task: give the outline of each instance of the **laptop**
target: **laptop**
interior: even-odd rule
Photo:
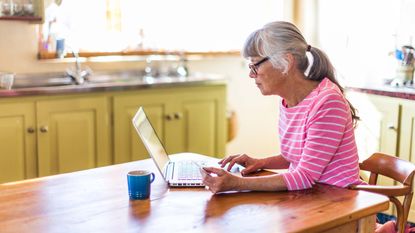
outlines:
[[[172,161],[169,156],[155,131],[146,114],[143,107],[140,107],[133,118],[132,122],[138,134],[150,156],[153,160],[156,166],[169,186],[174,187],[201,187],[205,185],[202,182],[202,175],[199,167],[208,166],[213,166],[218,167],[217,163],[211,161],[209,162],[201,160],[184,160]],[[238,172],[244,167],[234,166],[232,172]],[[191,154],[195,155],[195,153],[180,153],[183,154]]]

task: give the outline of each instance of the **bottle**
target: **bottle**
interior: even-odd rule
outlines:
[[[0,2],[1,6],[1,15],[4,16],[12,16],[14,13],[13,9],[13,7],[14,9],[13,4],[14,6],[13,1],[9,0],[3,0]]]
[[[57,38],[56,41],[56,57],[59,58],[64,58],[65,54],[66,54],[65,49],[65,39],[63,38]]]
[[[34,9],[32,0],[24,0],[23,5],[23,15],[28,16],[34,16]]]

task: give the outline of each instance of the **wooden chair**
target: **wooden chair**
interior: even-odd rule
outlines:
[[[375,153],[361,163],[360,164],[360,170],[370,171],[369,185],[356,185],[349,187],[352,189],[368,191],[381,194],[388,196],[391,202],[395,204],[397,211],[397,216],[396,227],[397,232],[402,233],[404,232],[413,195],[413,182],[415,169],[415,165],[410,162],[400,159],[396,157],[380,153]],[[377,183],[378,175],[382,175],[390,178],[401,184],[399,184],[392,186],[384,186],[376,185]],[[398,198],[399,196],[405,196],[402,203]]]

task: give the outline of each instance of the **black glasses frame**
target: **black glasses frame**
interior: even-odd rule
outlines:
[[[265,57],[259,61],[258,62],[249,64],[248,66],[253,74],[257,75],[259,66],[263,63],[269,60],[269,57]]]

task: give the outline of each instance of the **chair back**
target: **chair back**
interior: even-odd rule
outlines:
[[[403,160],[393,156],[380,153],[375,153],[367,159],[360,163],[360,170],[370,171],[369,185],[354,185],[350,187],[352,189],[370,191],[388,196],[391,202],[395,204],[397,212],[396,230],[400,233],[404,232],[413,196],[413,182],[415,171],[415,165],[408,161]],[[385,186],[377,185],[378,175],[382,175],[392,179],[399,184],[392,186]],[[402,196],[404,197],[402,203],[397,197]]]

